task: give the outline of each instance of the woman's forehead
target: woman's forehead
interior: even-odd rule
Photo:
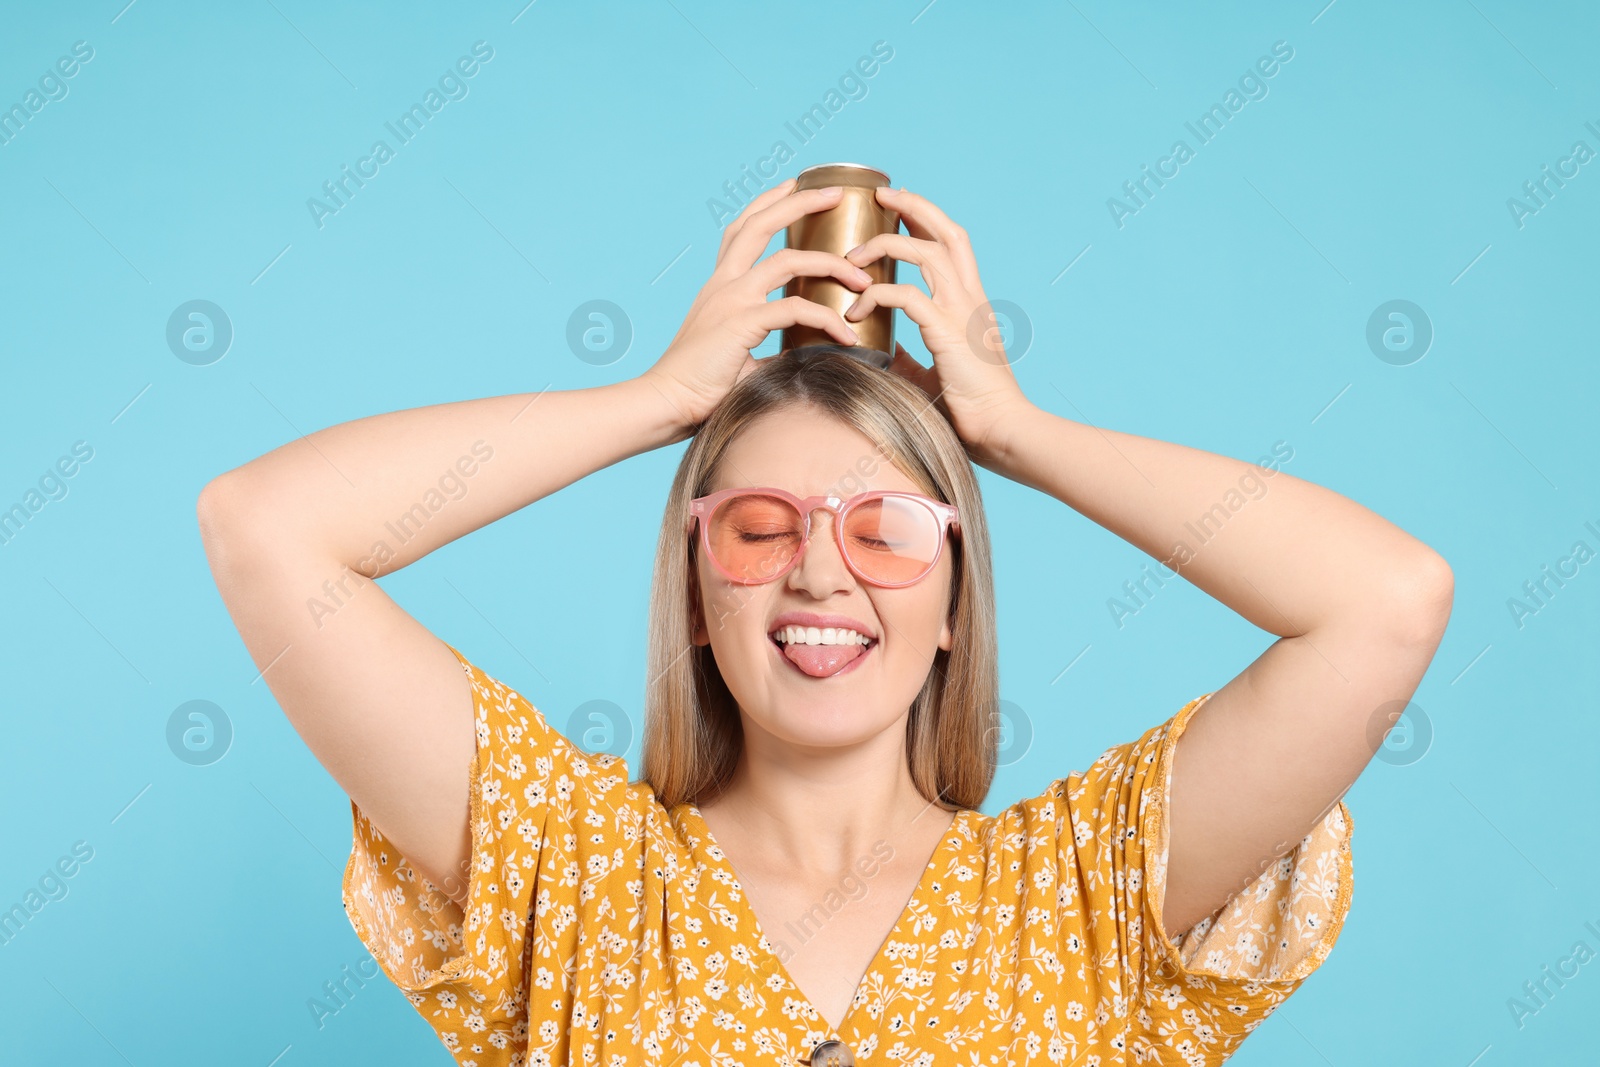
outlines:
[[[875,489],[919,490],[914,480],[891,462],[884,450],[858,430],[831,417],[803,411],[772,412],[747,426],[729,446],[718,463],[708,493],[736,487],[765,486],[784,489],[800,497],[829,494],[844,495]]]

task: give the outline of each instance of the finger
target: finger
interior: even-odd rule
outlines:
[[[937,322],[939,312],[932,302],[929,296],[913,285],[877,283],[862,291],[854,305],[847,309],[844,315],[845,320],[851,322],[860,321],[878,307],[893,307],[903,309],[909,317],[920,326],[928,326]]]
[[[757,362],[753,356],[748,356],[745,363],[741,367],[736,375],[735,384],[742,381],[757,369]]]
[[[931,400],[936,397],[937,386],[933,384],[932,371],[909,355],[900,343],[896,341],[894,356],[888,369],[906,379],[921,390]]]
[[[807,189],[779,199],[751,215],[750,219],[729,242],[725,254],[719,261],[717,269],[739,274],[747,273],[764,252],[774,235],[807,214],[828,209],[839,204],[842,192],[829,193],[821,189]]]
[[[874,236],[848,253],[845,258],[852,263],[864,266],[884,255],[917,265],[935,298],[958,282],[948,251],[936,242],[897,234],[882,233]]]
[[[755,312],[755,322],[766,332],[794,325],[806,325],[824,331],[844,345],[851,346],[858,344],[859,338],[854,329],[833,309],[799,296],[794,296],[766,302]]]
[[[875,189],[879,202],[899,212],[913,236],[919,236],[938,240],[952,246],[967,237],[965,231],[929,200],[915,193],[887,186],[882,186]]]
[[[865,270],[842,257],[829,252],[785,248],[768,257],[751,270],[749,276],[764,295],[784,286],[797,276],[818,277],[832,277],[848,288],[859,291],[873,283],[873,278]]]
[[[772,188],[764,191],[751,200],[729,224],[724,228],[716,261],[721,260],[732,240],[748,221],[752,215],[788,195],[791,191],[797,179],[792,177]]]
[[[930,368],[922,364],[908,353],[900,342],[896,340],[894,362],[911,375],[920,377],[927,374]]]
[[[899,213],[897,205],[892,207],[876,196],[865,202],[865,206],[870,207],[875,217],[875,225],[871,227],[872,232],[887,233],[897,233],[901,231],[903,221]]]
[[[937,240],[946,247],[963,283],[976,291],[981,287],[978,279],[975,259],[967,232],[930,201],[919,195],[905,190],[884,186],[877,188],[878,200],[886,206],[899,211],[909,233],[918,238]]]

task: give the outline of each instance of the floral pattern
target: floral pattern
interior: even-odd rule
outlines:
[[[790,979],[694,804],[663,808],[646,782],[630,782],[624,759],[585,753],[556,731],[524,696],[482,672],[451,646],[471,681],[477,722],[470,813],[473,848],[465,908],[418,875],[353,802],[353,849],[343,880],[343,901],[357,935],[462,1067],[635,1067],[740,1067],[804,1063],[815,1044],[831,1038],[848,1044],[859,1064],[1011,1065],[1218,1064],[1322,963],[1338,937],[1351,900],[1350,813],[1342,801],[1289,853],[1175,942],[1160,927],[1168,833],[1165,806],[1176,740],[1209,693],[1189,702],[1170,719],[994,816],[961,809],[863,979],[841,1027],[832,1028]]]

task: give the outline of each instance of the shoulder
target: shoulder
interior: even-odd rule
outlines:
[[[1084,770],[1073,769],[1051,780],[1042,791],[1019,799],[990,816],[975,812],[977,832],[986,836],[1001,835],[1065,818],[1070,813],[1083,818],[1132,799],[1142,803],[1132,814],[1138,815],[1148,798],[1141,788],[1154,782],[1157,771],[1169,773],[1177,741],[1196,712],[1212,694],[1207,692],[1188,701],[1169,718],[1144,730],[1137,738],[1105,748]]]

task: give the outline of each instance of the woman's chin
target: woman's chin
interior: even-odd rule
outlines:
[[[866,742],[894,724],[898,717],[891,714],[875,714],[863,708],[878,703],[863,701],[859,693],[851,696],[812,696],[806,697],[776,696],[760,716],[746,715],[771,736],[788,744],[810,748],[842,748]]]

